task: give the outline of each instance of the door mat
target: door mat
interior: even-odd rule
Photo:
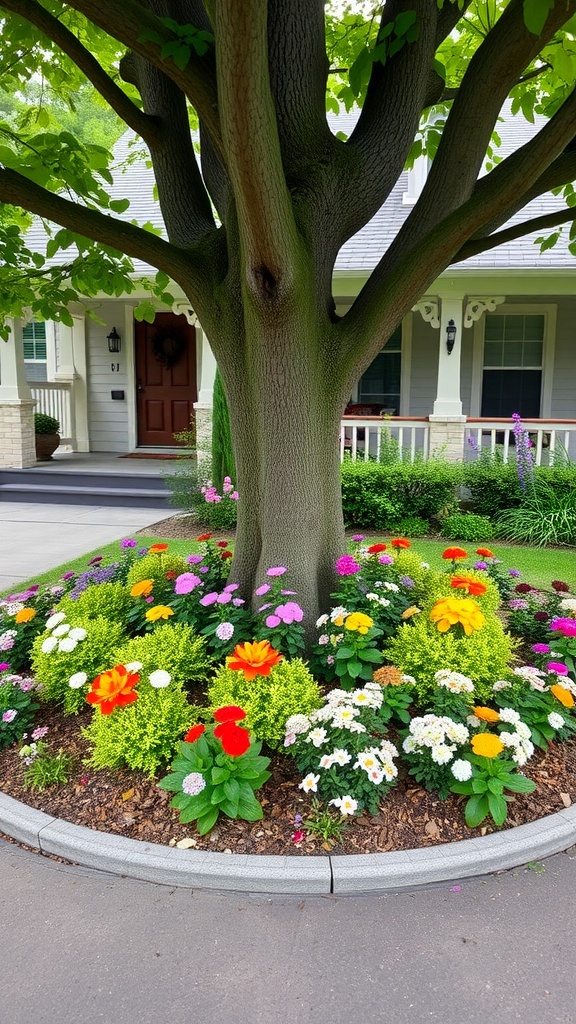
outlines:
[[[173,460],[181,458],[183,456],[172,454],[153,454],[135,453],[131,453],[118,457],[124,459],[134,459],[157,460]]]

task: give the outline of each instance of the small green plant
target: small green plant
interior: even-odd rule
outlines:
[[[34,421],[35,433],[38,434],[47,435],[58,434],[60,430],[60,424],[57,419],[49,415],[42,413],[34,413]]]
[[[472,542],[483,542],[492,539],[494,532],[491,521],[485,516],[478,515],[473,513],[466,512],[464,513],[451,513],[443,519],[440,532],[442,537],[454,540],[460,540]]]
[[[25,677],[13,675],[8,676],[4,671],[0,670],[0,751],[19,741],[32,726],[35,713],[39,707],[34,681]]]
[[[159,603],[166,597],[173,595],[174,591],[174,577],[167,575],[168,573],[178,575],[186,571],[189,567],[183,557],[166,551],[161,551],[147,554],[133,563],[129,570],[127,577],[127,585],[129,589],[136,584],[149,579],[153,582],[153,595],[155,603]]]
[[[40,793],[51,786],[66,784],[71,778],[74,768],[74,762],[73,758],[60,749],[57,754],[49,754],[47,744],[40,741],[36,745],[35,755],[24,772],[23,783],[25,789]],[[30,748],[22,748],[21,752],[25,750]]]
[[[517,542],[525,542],[539,546],[551,544],[576,546],[576,490],[558,493],[553,487],[540,483],[534,492],[529,493],[518,507],[504,510],[497,517],[495,527],[499,536]]]
[[[309,817],[304,820],[303,825],[307,832],[331,846],[342,843],[343,833],[348,823],[340,814],[336,814],[316,800],[313,800]]]
[[[171,676],[173,683],[180,685],[196,685],[207,678],[211,665],[211,659],[207,651],[205,639],[197,635],[191,626],[181,623],[167,623],[157,627],[154,631],[143,636],[136,637],[124,643],[115,650],[109,665],[137,662],[142,665],[141,671],[144,676],[157,669],[167,671]]]
[[[400,518],[394,525],[393,532],[402,536],[414,538],[426,536],[430,531],[430,526],[429,522],[420,516],[412,515]]]
[[[472,775],[467,781],[455,781],[451,786],[451,791],[468,796],[465,808],[465,821],[469,828],[478,827],[489,815],[499,828],[506,821],[509,798],[506,792],[528,794],[535,790],[535,783],[517,772],[515,762],[469,753],[466,758],[472,765]]]

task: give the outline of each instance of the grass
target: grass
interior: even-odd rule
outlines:
[[[503,563],[505,567],[518,569],[522,574],[522,581],[538,587],[549,588],[552,579],[561,579],[570,585],[572,591],[576,592],[576,560],[574,548],[547,548],[502,544],[490,541],[488,546]],[[120,541],[115,541],[101,547],[32,578],[24,583],[12,586],[5,594],[22,590],[32,583],[44,584],[56,582],[67,571],[82,572],[86,570],[88,561],[95,555],[102,555],[105,563],[115,560],[120,552]],[[442,560],[442,552],[452,543],[444,539],[417,539],[412,542],[412,548],[435,569],[446,569],[446,562]],[[201,546],[193,539],[169,539],[169,551],[183,556],[201,550]],[[476,559],[475,548],[483,545],[475,543],[461,544],[471,557],[458,565],[471,567]],[[147,547],[164,538],[159,536],[137,536],[138,547]],[[382,535],[366,536],[365,544],[382,540]]]

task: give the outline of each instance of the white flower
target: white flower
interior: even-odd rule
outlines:
[[[334,765],[334,760],[333,755],[324,754],[319,763],[319,767],[325,769],[329,769]]]
[[[198,772],[193,772],[184,777],[182,784],[182,791],[184,794],[194,796],[200,794],[206,786],[206,782],[203,776]]]
[[[334,762],[340,766],[344,766],[350,762],[352,758],[349,752],[343,748],[335,748],[332,755]]]
[[[407,735],[402,744],[402,748],[405,753],[413,753],[417,751],[418,747],[418,743],[413,735]]]
[[[65,637],[58,641],[58,651],[63,652],[69,653],[74,650],[77,645],[77,641],[69,637]]]
[[[61,612],[56,612],[47,619],[46,624],[46,629],[51,630],[65,619],[66,617],[65,613]]]
[[[25,606],[22,602],[9,602],[4,605],[5,614],[9,616],[15,616],[18,611],[22,610]]]
[[[354,691],[352,695],[352,702],[358,706],[366,706],[372,708],[377,708],[381,707],[383,700],[383,694],[381,690],[377,691],[362,688]]]
[[[459,759],[454,761],[451,767],[451,772],[458,781],[464,782],[469,780],[472,775],[472,766],[470,762],[462,759]]]
[[[393,757],[398,756],[398,750],[396,746],[389,740],[384,739],[381,741],[379,753],[381,759],[390,759]]]
[[[384,777],[384,773],[381,767],[379,767],[372,769],[367,772],[368,777],[375,785],[379,785],[383,781]]]
[[[318,644],[322,646],[327,645],[329,642],[329,638],[328,634],[321,634],[318,638]]]
[[[561,729],[565,725],[565,721],[563,717],[559,714],[555,712],[551,712],[548,717],[548,721],[551,727],[555,729]]]
[[[335,622],[335,620],[339,618],[344,617],[348,614],[346,608],[339,606],[331,610],[330,617],[331,622]]]
[[[81,671],[74,674],[70,677],[68,686],[73,689],[78,689],[82,687],[86,683],[88,678],[86,673]]]
[[[396,584],[388,581],[385,581],[383,585],[386,590],[393,592],[399,592],[400,587]]]
[[[69,637],[77,641],[80,641],[86,638],[87,634],[87,630],[82,627],[76,627],[71,628],[68,634]]]
[[[329,804],[337,807],[342,815],[351,815],[357,810],[358,804],[350,795],[346,795],[340,798],[339,797],[329,801]]]
[[[289,733],[285,736],[284,743],[284,748],[292,745],[296,742],[296,738],[297,738],[295,733]]]
[[[346,726],[351,733],[363,733],[367,732],[366,727],[361,723],[353,720]]]
[[[512,708],[505,707],[501,708],[499,712],[500,720],[507,723],[517,725],[521,721],[520,714]]]
[[[335,705],[340,704],[349,700],[350,696],[348,692],[342,689],[334,688],[328,694],[326,698],[327,702],[331,705]]]
[[[152,687],[156,689],[159,689],[167,687],[171,681],[172,677],[170,673],[165,670],[159,669],[149,674],[149,682]]]
[[[287,721],[285,727],[287,734],[293,734],[298,735],[307,731],[310,724],[309,718],[302,714],[291,715]]]
[[[421,562],[421,567],[425,569],[429,569],[430,568],[430,564],[424,561]]]
[[[357,709],[350,706],[343,705],[335,707],[333,714],[333,723],[335,728],[349,728],[351,722],[353,722],[360,712]]]
[[[379,760],[377,756],[377,752],[372,748],[358,753],[357,760],[354,765],[354,769],[360,767],[367,771],[369,771],[375,768],[379,767]]]
[[[329,616],[327,614],[323,614],[325,615],[320,616],[318,620],[316,622],[316,626],[317,628],[321,628],[328,620]]]
[[[572,598],[564,598],[560,603],[560,609],[567,611],[576,612],[576,599]]]
[[[492,688],[494,692],[497,692],[510,687],[512,685],[510,681],[506,680],[499,680],[494,683]]]
[[[474,715],[472,714],[467,716],[466,722],[470,727],[475,728],[479,727],[482,721]]]
[[[320,778],[320,775],[314,775],[313,773],[309,773],[302,781],[299,785],[299,788],[301,788],[306,792],[317,792],[317,784]]]
[[[474,685],[471,679],[458,672],[445,669],[436,672],[434,677],[438,685],[446,688],[451,692],[455,693],[470,692],[474,691]]]
[[[42,641],[41,650],[44,653],[51,653],[56,647],[58,643],[58,639],[51,636]]]
[[[408,674],[403,673],[401,678],[403,683],[414,685],[415,685],[416,681],[415,677],[412,676]]]
[[[137,661],[133,661],[124,665],[128,672],[133,673],[138,672],[143,666],[141,662]],[[75,638],[78,639],[80,638]]]
[[[321,746],[325,742],[327,737],[327,733],[325,729],[321,727],[319,727],[310,731],[306,738],[306,742],[311,743],[317,748]]]
[[[450,761],[455,748],[442,743],[432,746],[431,753],[431,757],[434,762],[439,765],[444,765]]]
[[[69,632],[71,627],[68,623],[63,623],[56,626],[53,631],[53,637],[60,637],[64,636]]]

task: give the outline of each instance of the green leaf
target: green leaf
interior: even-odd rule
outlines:
[[[112,211],[120,213],[124,212],[130,205],[130,200],[126,199],[120,200],[110,200],[109,207]]]
[[[540,35],[546,22],[548,15],[553,8],[555,0],[524,0],[524,18],[525,24],[529,31],[535,35]]]
[[[477,794],[482,794],[486,792],[487,788],[487,782],[486,778],[481,775],[472,778],[471,783],[473,792]]]
[[[225,783],[230,777],[230,772],[227,768],[223,767],[213,766],[211,774],[211,781],[215,786],[221,783]]]
[[[231,778],[226,781],[224,785],[224,791],[226,796],[228,800],[233,801],[238,799],[240,794],[240,785],[236,779]]]
[[[534,791],[536,787],[534,781],[518,774],[507,774],[500,776],[505,788],[513,792],[524,793],[530,793]]]
[[[238,816],[243,819],[249,821],[255,821],[263,819],[263,811],[260,803],[253,796],[251,801],[240,799],[238,807]]]
[[[350,660],[346,665],[348,673],[352,679],[357,678],[360,674],[362,670],[362,665],[360,661]]]
[[[501,796],[503,792],[504,786],[502,782],[499,778],[490,778],[487,783],[488,789],[493,795]]]
[[[212,807],[207,813],[198,818],[197,825],[198,831],[200,835],[205,835],[212,829],[218,818],[220,812],[219,807]]]
[[[467,802],[465,809],[465,818],[467,826],[472,828],[477,827],[487,816],[489,812],[488,801],[485,794],[474,794]]]
[[[349,647],[344,646],[339,648],[335,656],[336,660],[341,660],[351,658],[353,657],[355,653],[353,649]]]
[[[507,818],[507,803],[504,797],[492,792],[488,794],[488,804],[490,813],[496,825],[501,826]]]
[[[383,656],[381,652],[373,648],[368,648],[357,651],[357,657],[362,660],[374,663],[379,663],[383,661]]]

